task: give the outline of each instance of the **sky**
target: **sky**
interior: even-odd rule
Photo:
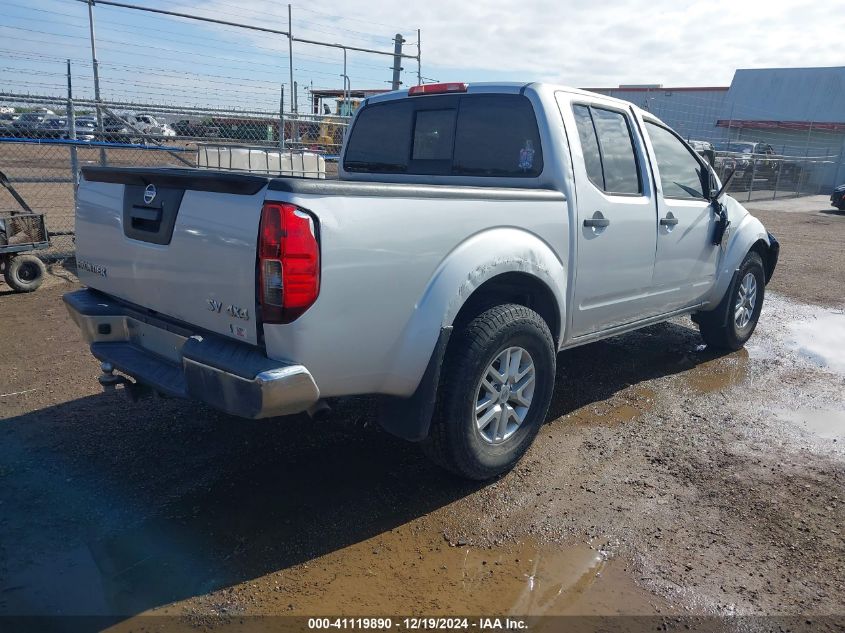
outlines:
[[[546,81],[580,87],[613,87],[623,84],[661,84],[665,86],[728,86],[736,68],[747,68],[845,65],[845,57],[832,34],[832,16],[843,16],[845,0],[768,0],[685,2],[681,0],[472,0],[335,0],[330,3],[293,3],[292,28],[294,36],[392,52],[394,33],[404,34],[406,54],[416,55],[417,28],[421,33],[422,75],[429,81]],[[109,100],[269,111],[278,110],[281,83],[290,98],[288,44],[284,36],[157,15],[97,4],[94,11],[103,98]],[[87,6],[75,0],[4,0],[0,20],[0,91],[44,95],[66,95],[65,59],[70,57],[77,96],[93,95]],[[281,30],[287,30],[287,3],[264,0],[133,0],[137,4]],[[295,42],[293,58],[300,105],[308,100],[308,88],[341,88],[342,51]],[[347,73],[353,88],[389,88],[392,59],[386,56],[349,52]],[[404,59],[403,85],[417,84],[417,61]]]

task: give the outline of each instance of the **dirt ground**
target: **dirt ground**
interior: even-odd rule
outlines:
[[[430,465],[415,448],[379,430],[370,399],[341,401],[332,419],[318,424],[305,416],[259,421],[243,421],[192,403],[168,400],[127,401],[121,394],[102,394],[96,381],[99,371],[59,300],[74,285],[60,269],[47,287],[26,296],[0,292],[0,615],[104,615],[120,630],[153,629],[162,622],[188,629],[211,628],[252,615],[642,615],[651,630],[683,628],[689,616],[767,616],[769,620],[719,619],[724,630],[786,630],[804,624],[842,630],[845,614],[845,214],[829,213],[820,198],[754,211],[781,240],[782,253],[757,331],[746,349],[724,356],[706,350],[688,318],[561,353],[553,406],[537,442],[513,472],[486,486],[459,481]],[[788,627],[775,617],[802,616]]]

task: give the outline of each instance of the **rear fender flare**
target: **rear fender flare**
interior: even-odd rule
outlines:
[[[461,308],[476,289],[490,279],[507,272],[520,272],[534,276],[548,287],[555,298],[560,314],[560,323],[565,323],[565,305],[567,274],[566,267],[549,244],[533,233],[512,227],[501,227],[480,232],[463,241],[446,256],[435,271],[420,297],[393,354],[392,371],[383,392],[410,395],[418,385],[434,349],[442,329],[451,327]]]

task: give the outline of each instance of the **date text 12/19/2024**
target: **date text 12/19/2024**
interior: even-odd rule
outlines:
[[[519,618],[481,617],[477,618],[455,617],[408,617],[395,619],[382,617],[374,617],[370,618],[362,617],[340,617],[336,618],[325,617],[321,618],[308,618],[308,630],[329,630],[333,629],[348,630],[389,630],[393,629],[422,630],[526,630],[528,626],[526,621]]]

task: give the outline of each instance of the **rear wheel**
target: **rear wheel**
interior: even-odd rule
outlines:
[[[752,335],[757,323],[762,308],[765,291],[765,273],[762,260],[759,253],[752,251],[747,255],[735,276],[728,291],[719,306],[713,311],[696,315],[702,337],[709,346],[723,349],[736,350],[742,347]]]
[[[530,446],[545,418],[553,391],[555,370],[555,348],[548,325],[537,313],[521,305],[507,304],[491,308],[472,320],[452,341],[446,358],[438,396],[438,405],[429,435],[422,445],[426,454],[439,465],[461,476],[476,480],[487,480],[511,469]]]
[[[31,292],[37,289],[42,283],[46,274],[46,267],[41,259],[34,255],[23,254],[13,257],[7,261],[4,273],[4,277],[7,284],[14,290],[18,292]]]

